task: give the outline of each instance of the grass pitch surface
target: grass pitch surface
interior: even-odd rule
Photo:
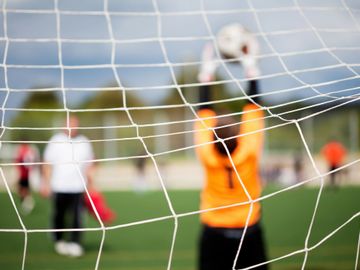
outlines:
[[[153,191],[142,194],[115,191],[105,193],[108,204],[117,212],[117,218],[113,225],[128,224],[133,222],[171,216],[155,222],[107,230],[99,269],[117,269],[144,270],[167,269],[170,248],[174,230],[174,223],[164,195],[161,191]],[[273,259],[303,249],[314,209],[318,188],[300,188],[285,192],[263,201],[263,222],[269,258]],[[39,232],[28,233],[28,247],[26,255],[25,269],[78,269],[94,269],[102,236],[102,230],[85,232],[83,242],[86,253],[82,258],[74,259],[57,255],[54,251],[49,233]],[[308,243],[309,248],[317,245],[321,240],[359,212],[360,187],[342,187],[336,190],[324,188]],[[325,242],[310,251],[305,269],[317,270],[332,269],[354,269],[360,228],[359,216],[355,218]],[[200,227],[198,214],[178,218],[178,227],[171,269],[196,270],[197,241]],[[25,236],[24,232],[0,232],[0,269],[21,269]],[[30,215],[21,215],[26,229],[48,229],[50,212],[49,201],[36,196],[36,207]],[[199,191],[170,191],[169,196],[176,213],[185,213],[198,210],[199,198]],[[9,199],[8,194],[3,192],[0,196],[1,214],[0,229],[21,229],[20,223]],[[298,254],[272,263],[271,269],[300,269],[304,258],[304,253]],[[98,228],[97,222],[87,215],[85,223],[88,228]],[[277,188],[266,188],[265,193],[272,193]]]

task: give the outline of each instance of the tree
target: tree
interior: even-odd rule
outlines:
[[[22,109],[30,109],[30,111],[19,111],[10,124],[11,127],[20,128],[22,129],[18,129],[12,130],[10,136],[13,141],[23,140],[30,141],[47,141],[51,136],[53,132],[51,129],[55,126],[55,121],[61,117],[65,118],[66,116],[64,112],[58,111],[51,111],[63,108],[59,101],[58,97],[54,91],[46,91],[44,92],[31,92],[22,105]],[[46,144],[37,144],[41,152],[44,148]],[[49,109],[50,111],[39,111],[38,109]]]
[[[130,138],[135,136],[134,129],[125,127],[118,128],[117,126],[130,126],[131,123],[127,114],[124,109],[123,90],[118,89],[111,84],[108,88],[100,91],[86,100],[81,104],[78,107],[84,110],[79,116],[82,127],[95,127],[86,129],[81,132],[89,138],[95,140],[99,140],[101,141],[93,144],[96,157],[101,158],[110,157],[114,155],[118,156],[120,152],[124,155],[129,155],[135,152],[136,145],[134,146],[135,141],[111,141],[107,139]],[[144,106],[140,99],[135,96],[132,92],[128,91],[126,93],[126,106],[127,108]],[[140,111],[129,111],[135,123],[148,116]]]

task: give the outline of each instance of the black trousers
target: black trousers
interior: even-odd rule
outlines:
[[[82,228],[82,215],[84,206],[83,197],[83,193],[53,193],[53,214],[52,221],[54,229],[75,228]],[[81,231],[71,231],[69,240],[72,242],[80,243],[81,237]],[[58,231],[54,233],[55,241],[64,240],[64,232]]]
[[[330,174],[330,182],[331,186],[335,187],[338,183],[339,185],[340,175],[341,171],[337,171]],[[330,165],[329,170],[329,172],[334,170],[338,169],[338,166],[334,165]]]
[[[227,228],[214,228],[206,226],[203,226],[202,233],[200,239],[199,266],[199,270],[232,270],[234,262],[243,232],[242,228],[231,229]],[[238,269],[247,267],[267,261],[266,257],[261,227],[258,223],[254,225],[249,227],[248,226],[244,239],[235,268]],[[268,269],[268,265],[263,265],[253,269],[264,270]]]

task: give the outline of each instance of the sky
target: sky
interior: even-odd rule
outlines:
[[[19,108],[31,88],[59,87],[59,98],[66,91],[67,107],[76,109],[81,102],[95,94],[103,88],[114,84],[116,80],[112,67],[112,48],[115,43],[114,62],[117,66],[116,73],[122,85],[135,93],[148,105],[160,105],[170,92],[168,85],[173,85],[172,72],[179,74],[182,69],[180,63],[199,62],[202,48],[224,25],[236,22],[243,25],[256,35],[261,47],[260,61],[262,91],[266,93],[297,87],[301,89],[286,94],[268,95],[268,101],[276,104],[318,94],[359,86],[360,60],[360,2],[355,0],[250,0],[246,1],[228,0],[154,0],[109,0],[104,13],[104,0],[75,1],[71,0],[10,0],[5,3],[1,2],[2,10],[0,14],[0,61],[5,64],[0,69],[0,102],[6,108]],[[228,64],[231,76],[225,68],[219,68],[218,75],[227,81],[233,76],[238,79],[244,79],[242,68]],[[236,84],[230,82],[227,86],[232,94],[237,95],[239,90]],[[208,30],[205,18],[210,22]]]

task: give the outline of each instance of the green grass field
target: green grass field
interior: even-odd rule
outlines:
[[[174,219],[165,220],[107,231],[99,269],[116,269],[145,270],[166,269],[168,260],[174,225]],[[302,188],[282,193],[263,202],[263,222],[269,257],[276,258],[303,248],[314,207],[318,189],[314,188]],[[28,233],[28,248],[25,269],[78,269],[94,269],[102,233],[101,231],[85,232],[83,241],[86,251],[85,256],[75,259],[59,256],[53,250],[53,246],[48,233]],[[325,189],[322,196],[313,230],[309,242],[310,246],[315,244],[359,211],[360,187],[344,187],[337,190]],[[316,270],[333,269],[354,269],[360,225],[358,216],[335,235],[317,248],[310,252],[306,269]],[[115,210],[118,216],[115,224],[121,224],[170,215],[165,198],[162,192],[153,191],[141,195],[130,192],[107,192],[106,197],[108,202]],[[172,269],[187,270],[196,269],[196,252],[197,240],[200,227],[198,214],[178,219],[179,223],[174,254],[172,262]],[[21,268],[24,240],[24,233],[0,232],[0,269],[9,270]],[[198,210],[199,191],[170,191],[169,195],[177,214]],[[36,197],[37,204],[33,213],[23,217],[25,225],[28,229],[48,228],[50,212],[48,202],[44,199]],[[21,228],[18,220],[7,193],[0,193],[1,216],[0,221],[0,229],[15,228]],[[271,269],[301,269],[304,253],[271,264]],[[90,217],[86,219],[86,227],[97,227],[97,223]],[[267,188],[265,193],[273,192],[275,188]]]

